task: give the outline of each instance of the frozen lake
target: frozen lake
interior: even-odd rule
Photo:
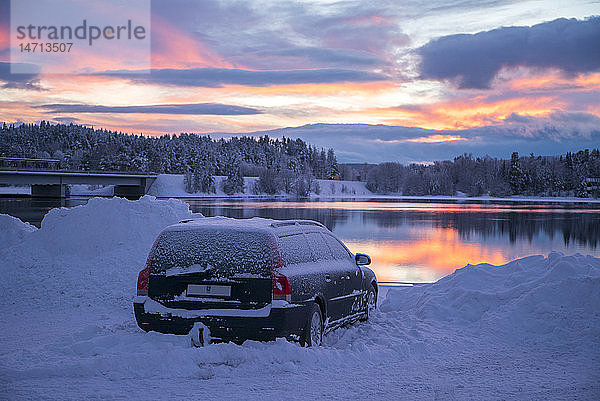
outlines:
[[[467,264],[487,263],[502,264],[519,257],[535,254],[546,254],[554,249],[568,255],[578,253],[600,256],[600,206],[596,204],[541,204],[506,202],[502,203],[379,200],[344,201],[304,201],[237,199],[186,199],[194,212],[200,212],[207,216],[251,217],[256,216],[281,219],[312,219],[323,223],[346,243],[352,251],[368,253],[373,259],[373,268],[380,282],[396,281],[429,282],[436,280]],[[0,213],[8,213],[38,226],[45,212],[57,204],[52,201],[0,198]],[[87,199],[71,199],[64,202],[67,207],[85,203]]]

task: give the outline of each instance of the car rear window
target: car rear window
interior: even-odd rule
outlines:
[[[268,232],[256,231],[249,231],[227,228],[207,227],[192,230],[172,231],[163,232],[159,237],[150,253],[152,260],[152,272],[156,273],[174,268],[185,268],[195,265],[214,271],[214,276],[231,276],[237,274],[250,274],[270,277],[273,261],[277,256],[274,238]]]

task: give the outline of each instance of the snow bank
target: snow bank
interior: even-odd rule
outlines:
[[[35,232],[37,228],[28,223],[23,222],[18,218],[5,214],[0,214],[0,243],[2,246],[7,248],[22,241],[28,233]]]
[[[21,308],[38,313],[50,313],[60,316],[64,313],[72,313],[74,308],[93,305],[96,311],[105,310],[129,310],[134,291],[137,274],[143,267],[149,250],[160,231],[168,225],[193,216],[187,204],[177,200],[157,200],[151,196],[146,196],[135,202],[120,198],[91,198],[87,204],[71,208],[58,208],[50,210],[43,219],[39,230],[33,230],[24,234],[21,241],[9,248],[0,248],[0,260],[4,261],[3,268],[3,279],[0,285],[0,304],[11,305],[18,301]],[[3,236],[14,230],[1,230]]]
[[[0,194],[5,194],[26,195],[30,195],[31,193],[31,186],[27,185],[23,186],[0,186]]]
[[[478,335],[492,336],[498,340],[513,343],[532,343],[559,347],[565,344],[578,347],[588,347],[600,338],[600,259],[582,255],[566,256],[559,253],[552,253],[546,258],[540,255],[523,258],[498,267],[486,264],[465,267],[431,285],[390,290],[381,307],[382,312],[407,314],[422,321],[450,327],[476,331]]]
[[[101,187],[93,189],[96,186],[90,185],[80,184],[70,185],[70,192],[71,196],[112,196],[114,193],[114,185],[101,186]]]
[[[119,246],[125,245],[129,247],[148,249],[155,239],[158,233],[166,226],[177,222],[182,219],[192,217],[188,205],[180,201],[172,199],[166,200],[158,200],[151,196],[145,196],[137,201],[132,201],[122,198],[91,198],[87,204],[71,208],[58,208],[50,210],[43,219],[36,240],[37,245],[44,248],[52,253],[62,254],[66,253],[84,256],[92,256],[112,251]]]

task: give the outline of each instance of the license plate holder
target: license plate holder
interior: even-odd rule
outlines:
[[[208,296],[225,297],[231,297],[231,286],[220,285],[202,284],[188,284],[186,292],[186,296],[193,296],[204,297]]]

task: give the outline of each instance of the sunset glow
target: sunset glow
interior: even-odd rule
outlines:
[[[117,49],[109,54],[86,50],[86,57],[66,59],[64,67],[79,74],[10,75],[9,2],[3,2],[0,23],[0,120],[6,122],[69,121],[133,133],[157,134],[186,132],[213,133],[222,136],[322,123],[385,125],[427,129],[431,131],[381,136],[364,134],[364,140],[381,150],[365,159],[424,160],[431,146],[451,146],[461,143],[483,154],[499,150],[487,143],[498,135],[478,131],[477,140],[461,131],[493,126],[516,135],[549,128],[566,132],[563,136],[582,140],[572,145],[582,147],[600,118],[600,67],[595,60],[571,60],[553,55],[523,55],[517,47],[491,61],[485,54],[471,54],[473,47],[452,42],[453,50],[475,60],[440,59],[448,50],[441,45],[466,33],[475,41],[504,34],[496,28],[519,26],[534,32],[561,35],[560,8],[555,11],[529,0],[511,9],[492,3],[477,10],[477,25],[465,15],[450,28],[441,14],[436,17],[425,8],[412,10],[384,5],[358,10],[348,4],[300,3],[290,12],[269,3],[260,6],[251,2],[240,10],[229,4],[206,3],[196,7],[180,1],[166,2],[152,1],[151,30],[152,37],[151,72],[135,69],[137,54]],[[256,110],[235,116],[197,113],[166,115],[143,110],[144,106],[165,104],[182,105],[208,103]],[[569,21],[580,42],[598,39],[581,27],[595,26],[600,19],[590,20],[589,6],[576,2],[570,6]],[[340,160],[360,161],[347,146],[358,141],[339,133],[315,140],[319,146],[340,147]],[[87,105],[76,112],[56,111],[46,105]],[[111,113],[110,107],[139,106],[140,113]],[[414,155],[397,155],[399,148],[380,148],[387,145],[410,146]],[[584,50],[574,49],[572,57],[587,57]],[[451,148],[440,148],[448,158],[457,153]],[[93,106],[104,106],[108,112],[95,112]],[[457,16],[460,10],[452,10],[450,15]],[[448,69],[437,68],[448,63]]]

